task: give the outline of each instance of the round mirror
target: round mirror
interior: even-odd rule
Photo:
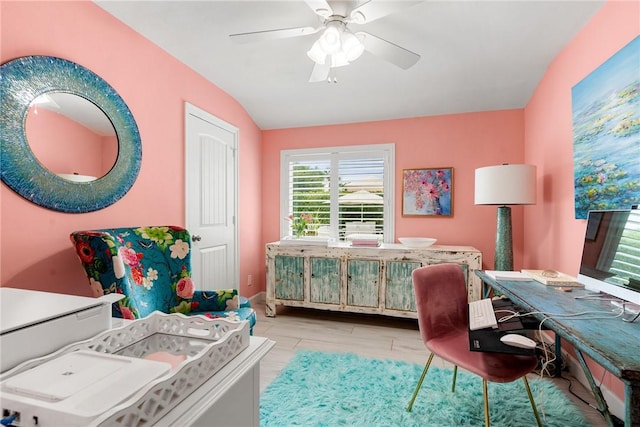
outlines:
[[[89,70],[68,60],[45,56],[29,56],[12,60],[0,66],[0,88],[2,95],[0,102],[0,174],[3,181],[20,195],[41,206],[64,212],[90,212],[109,206],[124,196],[134,183],[140,168],[141,158],[141,145],[138,129],[131,113],[124,101],[108,83]],[[52,110],[43,106],[51,101],[58,104],[80,104],[84,108],[97,110],[111,125],[114,134],[105,138],[111,138],[112,144],[106,143],[87,151],[87,140],[81,140],[80,145],[66,146],[70,142],[64,133],[54,135],[43,129],[38,129],[36,114],[48,114]],[[74,116],[69,109],[69,115],[58,114],[57,119],[68,122],[54,126],[69,126],[69,117]],[[36,139],[36,134],[46,134],[43,140]],[[72,156],[78,160],[66,162]],[[76,113],[76,118],[86,113]],[[84,155],[76,152],[85,150]],[[85,122],[82,127],[90,127]]]
[[[104,176],[111,170],[117,158],[118,144],[116,133],[110,120],[97,106],[84,98],[76,95],[62,92],[49,92],[41,95],[31,102],[26,119],[26,135],[28,144],[38,161],[50,171],[62,178],[76,182],[88,182]]]

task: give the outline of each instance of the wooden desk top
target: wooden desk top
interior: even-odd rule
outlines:
[[[584,289],[575,289],[571,292],[563,292],[534,281],[496,281],[481,271],[474,272],[486,283],[509,298],[528,312],[542,312],[548,314],[549,319],[544,321],[544,325],[560,335],[561,337],[615,375],[625,381],[640,382],[640,319],[633,323],[624,322],[620,317],[614,317],[618,310],[608,301],[589,299],[576,299],[576,297],[594,294]],[[571,317],[553,316],[581,312],[598,312]],[[535,314],[539,320],[548,317],[543,314]]]

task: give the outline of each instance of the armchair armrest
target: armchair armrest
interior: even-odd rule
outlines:
[[[221,289],[223,290],[203,291],[196,290],[193,295],[190,301],[198,303],[197,311],[220,311],[233,310],[239,308],[239,304],[238,289]]]

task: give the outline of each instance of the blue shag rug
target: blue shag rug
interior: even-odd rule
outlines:
[[[484,426],[484,415],[481,377],[458,371],[455,394],[451,392],[453,370],[430,367],[411,413],[405,411],[424,366],[397,361],[370,359],[351,354],[300,351],[261,395],[260,410],[260,426],[265,427],[306,426],[341,426],[392,427],[431,426],[439,427]],[[508,384],[489,383],[490,420],[493,427],[522,427],[535,426],[535,420],[523,382],[519,380]],[[543,424],[548,427],[590,426],[578,409],[550,380],[534,379],[529,381]]]

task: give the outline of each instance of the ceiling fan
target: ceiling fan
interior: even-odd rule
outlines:
[[[364,25],[422,1],[380,1],[370,0],[359,5],[357,1],[332,1],[331,6],[327,0],[305,0],[306,4],[321,18],[322,25],[316,28],[312,27],[301,27],[231,34],[229,38],[238,43],[250,43],[254,42],[311,35],[321,32],[320,36],[307,52],[307,56],[315,62],[314,67],[310,77],[309,82],[327,81],[332,68],[344,66],[356,60],[365,50],[403,69],[408,69],[420,59],[420,55],[408,50],[393,43],[363,31],[352,32],[349,28],[349,24]]]

